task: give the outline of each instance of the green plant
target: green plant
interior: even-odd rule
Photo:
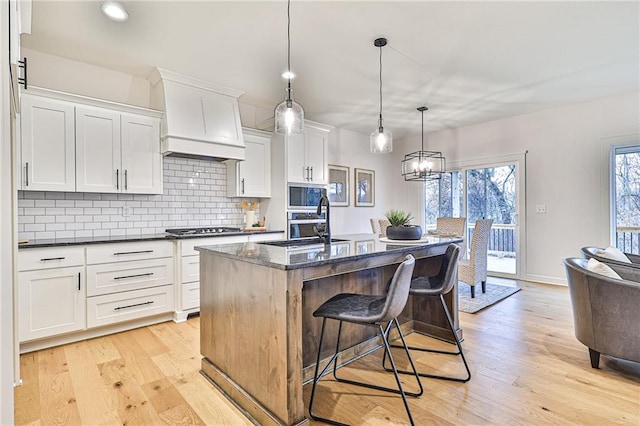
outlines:
[[[405,213],[404,211],[391,209],[385,213],[385,216],[392,226],[409,226],[410,222],[413,218],[411,213]]]

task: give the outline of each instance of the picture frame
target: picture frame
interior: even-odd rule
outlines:
[[[329,181],[327,191],[328,197],[332,206],[344,207],[349,206],[349,167],[329,164],[328,167],[328,171]]]
[[[357,207],[373,207],[375,204],[375,170],[356,168],[354,170],[354,191],[355,201],[354,205]]]

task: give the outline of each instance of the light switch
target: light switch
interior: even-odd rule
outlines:
[[[544,204],[538,204],[540,205],[536,205],[536,213],[541,214],[545,214],[546,212],[546,205]]]

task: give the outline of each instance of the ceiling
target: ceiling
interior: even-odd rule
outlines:
[[[373,40],[384,35],[390,42],[383,50],[383,112],[385,125],[397,138],[420,132],[420,114],[415,108],[425,104],[431,109],[425,113],[425,131],[452,128],[637,90],[640,86],[640,2],[565,2],[475,1],[471,2],[397,1],[293,1],[291,5],[291,63],[297,76],[292,82],[295,100],[304,106],[306,118],[366,134],[376,129],[379,104],[379,49],[373,46]],[[286,68],[287,3],[283,1],[121,1],[129,13],[129,20],[123,23],[109,21],[101,14],[99,1],[65,1],[33,1],[32,34],[22,37],[24,47],[145,77],[157,66],[246,92],[240,101],[272,109],[284,97],[285,82],[280,75]]]

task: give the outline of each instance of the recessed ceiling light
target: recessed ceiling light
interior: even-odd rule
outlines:
[[[109,18],[115,21],[122,22],[126,21],[128,18],[128,14],[125,8],[121,4],[117,2],[108,1],[101,4],[101,8],[102,12]]]
[[[295,74],[291,71],[285,71],[284,73],[283,71],[282,77],[285,79],[291,79],[295,78]]]

